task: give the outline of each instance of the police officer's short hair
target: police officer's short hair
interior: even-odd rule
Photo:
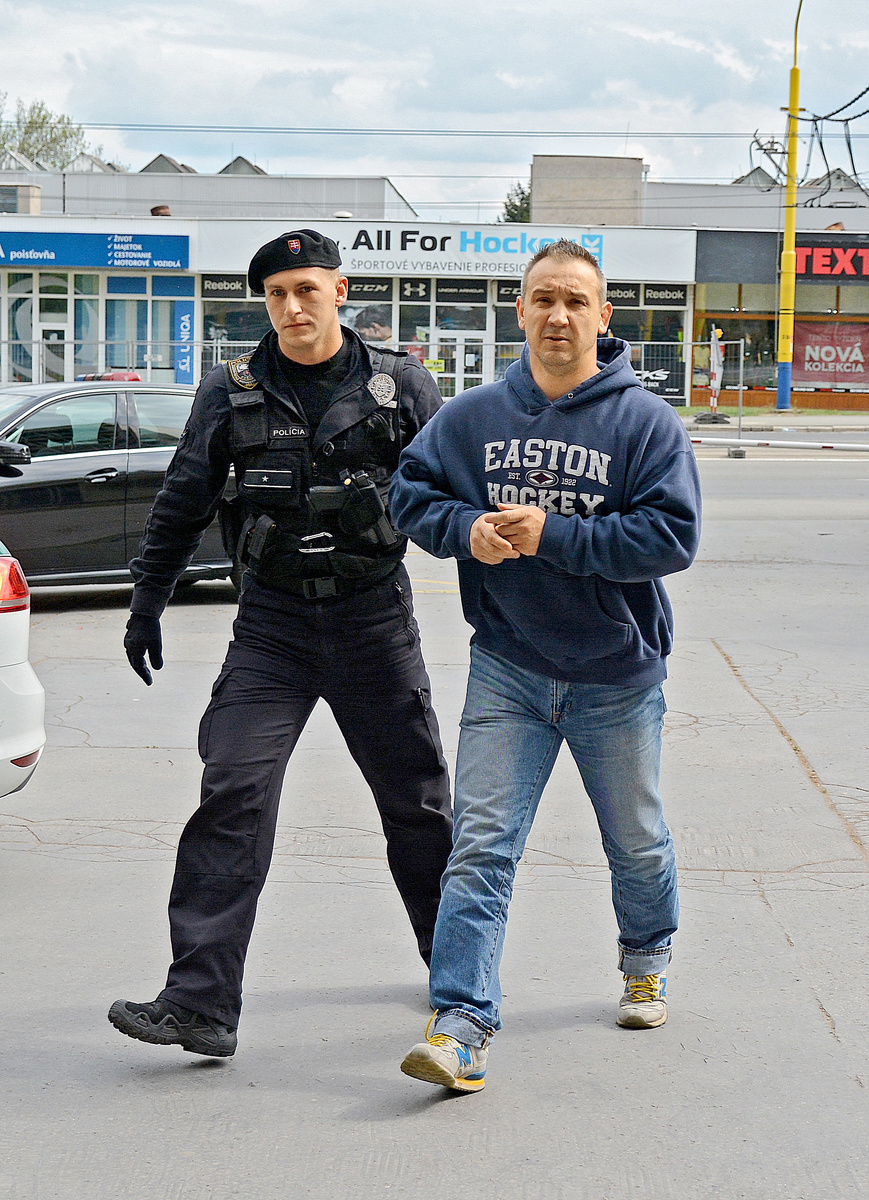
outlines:
[[[535,265],[546,258],[552,258],[558,261],[578,260],[585,262],[592,267],[597,278],[601,307],[606,303],[607,291],[607,281],[595,256],[577,242],[562,238],[541,247],[524,268],[520,295],[525,296],[528,276]]]

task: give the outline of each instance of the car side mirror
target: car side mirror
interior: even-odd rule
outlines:
[[[31,454],[28,445],[5,441],[0,441],[0,476],[14,477],[22,474],[20,467],[31,462]]]

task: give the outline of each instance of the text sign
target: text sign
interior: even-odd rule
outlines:
[[[644,306],[673,307],[687,307],[687,290],[686,286],[650,284],[646,283],[644,287]]]
[[[852,234],[833,236],[800,236],[795,250],[796,260],[796,276],[804,281],[833,282],[841,284],[854,283],[865,283],[869,276],[869,235]]]
[[[224,298],[239,298],[244,299],[246,295],[246,276],[239,274],[210,274],[201,276],[201,293],[203,298],[215,297]]]
[[[355,277],[348,280],[348,292],[347,297],[348,301],[378,300],[392,303],[392,279],[381,277]]]
[[[608,282],[607,299],[615,307],[640,307],[640,283],[618,283]]]
[[[175,300],[174,305],[174,339],[175,383],[194,384],[194,353],[193,340],[194,318],[194,300]]]
[[[189,237],[185,235],[95,234],[89,233],[28,233],[0,231],[0,266],[80,266],[99,268],[187,270],[189,262]]]

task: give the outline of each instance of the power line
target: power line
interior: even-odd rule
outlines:
[[[203,133],[241,135],[346,136],[423,137],[564,138],[625,138],[625,131],[488,129],[480,130],[439,129],[326,127],[284,127],[189,124],[157,124],[110,122],[83,122],[80,127],[87,130],[162,133]],[[752,138],[752,133],[711,131],[631,131],[631,139],[745,140]],[[869,138],[867,134],[851,134],[852,137]]]

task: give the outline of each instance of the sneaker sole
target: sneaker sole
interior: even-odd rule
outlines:
[[[624,1015],[620,1014],[617,1018],[617,1023],[620,1027],[632,1029],[648,1029],[660,1027],[667,1021],[667,1011],[665,1010],[662,1016],[656,1020],[649,1020],[640,1015]]]
[[[427,1058],[419,1058],[408,1055],[401,1064],[401,1071],[411,1077],[427,1082],[443,1086],[463,1092],[474,1092],[482,1090],[485,1085],[485,1079],[476,1080],[457,1078],[451,1074],[448,1070],[432,1060]]]
[[[121,1005],[116,1003],[109,1010],[108,1019],[117,1030],[131,1038],[151,1044],[170,1046],[178,1045],[184,1051],[210,1057],[232,1057],[236,1048],[232,1049],[203,1044],[176,1031],[171,1034],[168,1029],[164,1031],[151,1025],[141,1025]]]

